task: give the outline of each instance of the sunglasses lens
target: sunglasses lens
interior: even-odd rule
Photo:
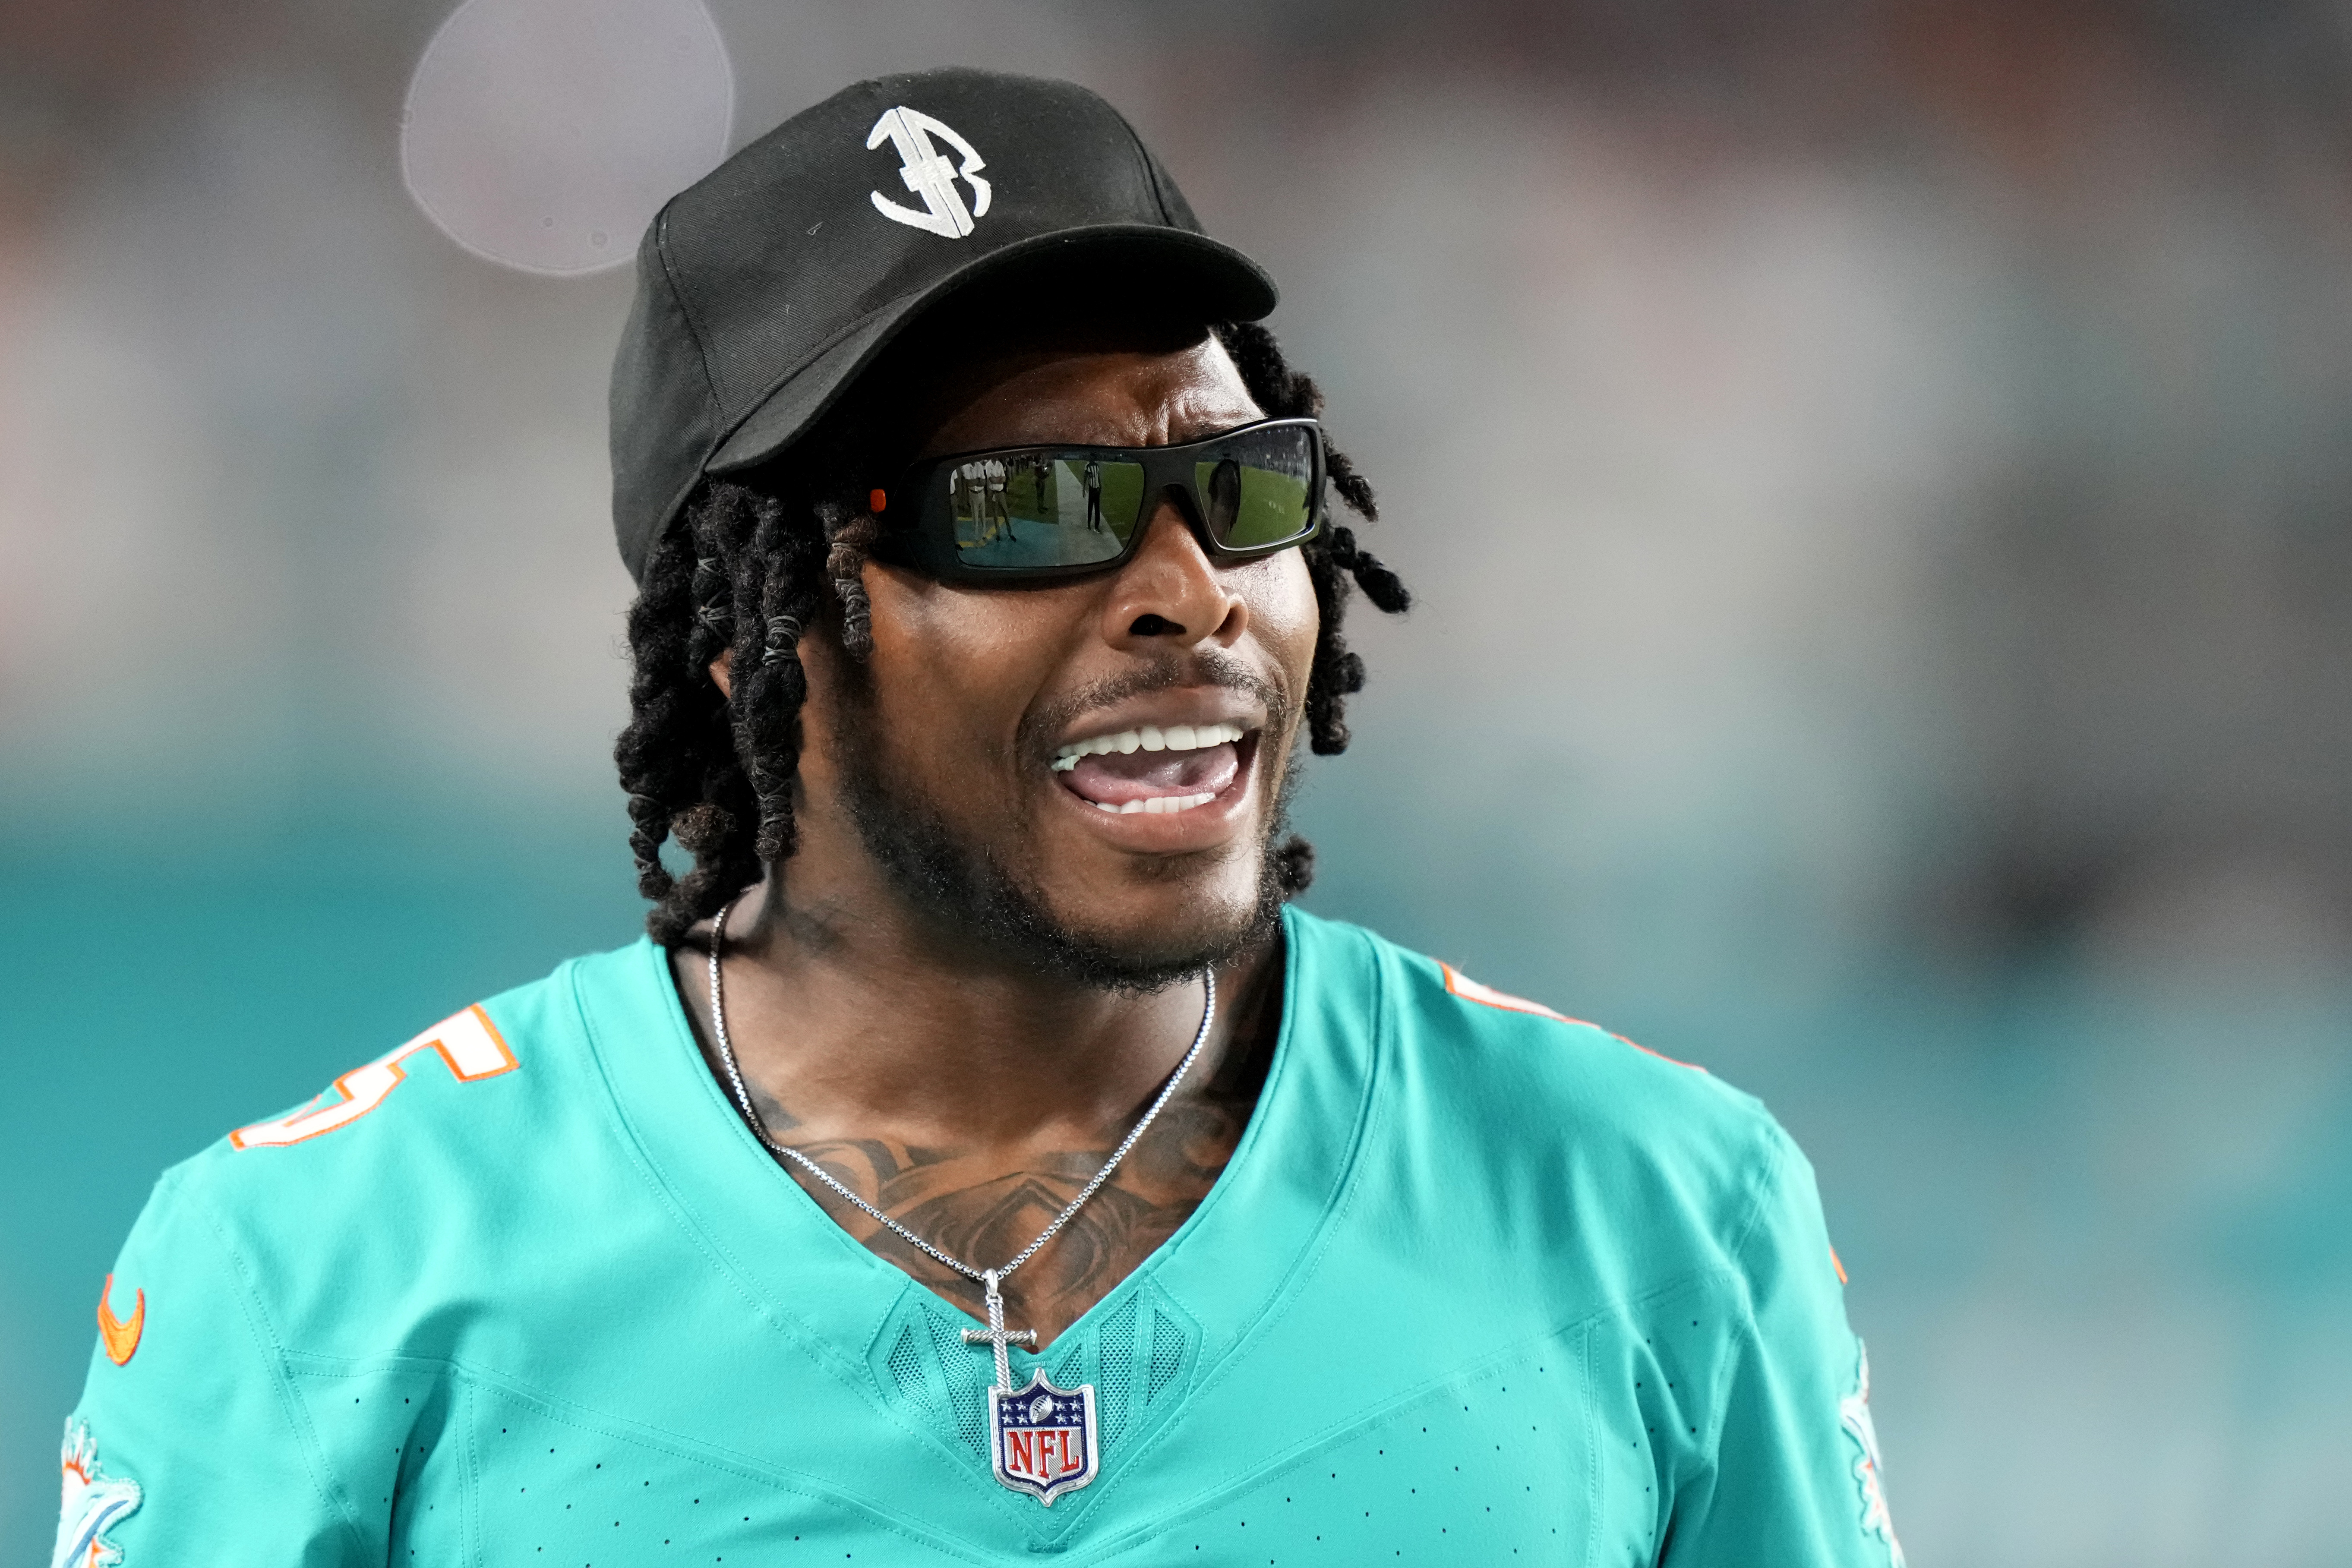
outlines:
[[[1317,468],[1314,433],[1304,426],[1286,426],[1248,431],[1212,449],[1196,463],[1195,479],[1210,531],[1220,544],[1237,550],[1274,547],[1303,538],[1313,525]]]
[[[1030,571],[1097,564],[1118,558],[1133,531],[1145,487],[1141,465],[1044,452],[995,455],[959,464],[949,471],[949,508],[960,563],[985,570]]]

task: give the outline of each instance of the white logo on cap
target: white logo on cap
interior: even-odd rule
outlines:
[[[975,218],[987,213],[992,195],[991,184],[977,173],[986,166],[983,158],[962,136],[940,120],[903,105],[886,111],[874,125],[865,145],[871,151],[887,138],[901,157],[900,177],[907,189],[923,198],[923,211],[887,199],[878,190],[869,193],[874,206],[885,216],[952,239],[971,234]],[[942,139],[961,153],[961,164],[952,163],[930,142],[933,135]],[[973,197],[968,209],[955,184],[959,176],[970,186]]]

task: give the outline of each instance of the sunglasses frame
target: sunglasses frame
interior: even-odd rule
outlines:
[[[1110,572],[1123,566],[1139,550],[1161,500],[1175,491],[1179,512],[1213,561],[1238,561],[1264,557],[1303,545],[1318,536],[1326,522],[1328,449],[1318,420],[1306,417],[1254,421],[1179,445],[1135,447],[1072,443],[1034,443],[948,454],[912,464],[886,496],[872,552],[877,558],[919,570],[943,582],[1011,585],[1051,582]],[[1076,458],[1080,461],[1132,463],[1144,468],[1143,504],[1119,553],[1103,561],[1018,568],[975,566],[965,562],[957,547],[946,473],[976,459],[1008,458],[1038,454]],[[1312,466],[1307,525],[1297,536],[1275,543],[1234,548],[1216,542],[1207,526],[1205,507],[1192,471],[1198,452],[1255,430],[1299,427],[1309,432]]]

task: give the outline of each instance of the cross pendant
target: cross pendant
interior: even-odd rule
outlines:
[[[1004,1325],[1004,1310],[997,1270],[986,1270],[982,1277],[989,1325],[987,1330],[963,1330],[962,1338],[967,1344],[988,1343],[993,1349],[998,1389],[1009,1393],[1013,1388],[1006,1345],[1016,1342],[1034,1348],[1038,1338],[1035,1330],[1008,1331]]]
[[[1051,1384],[1041,1368],[1033,1371],[1026,1387],[1013,1388],[1006,1346],[1016,1342],[1034,1348],[1039,1337],[1034,1330],[1007,1331],[999,1273],[992,1270],[982,1273],[989,1328],[962,1331],[965,1342],[990,1344],[995,1358],[996,1385],[986,1394],[984,1403],[992,1469],[1001,1484],[1051,1506],[1057,1497],[1088,1485],[1097,1473],[1096,1390],[1088,1384],[1066,1391]]]

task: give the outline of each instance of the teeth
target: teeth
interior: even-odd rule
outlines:
[[[1061,747],[1052,765],[1055,771],[1067,771],[1087,755],[1117,752],[1129,755],[1137,751],[1189,751],[1241,742],[1246,731],[1234,723],[1212,723],[1199,726],[1175,725],[1163,730],[1149,725],[1110,735],[1097,736]]]
[[[1117,805],[1097,801],[1097,808],[1107,813],[1125,815],[1140,813],[1157,815],[1178,813],[1207,804],[1215,799],[1213,792],[1181,796],[1156,796],[1139,798]]]

